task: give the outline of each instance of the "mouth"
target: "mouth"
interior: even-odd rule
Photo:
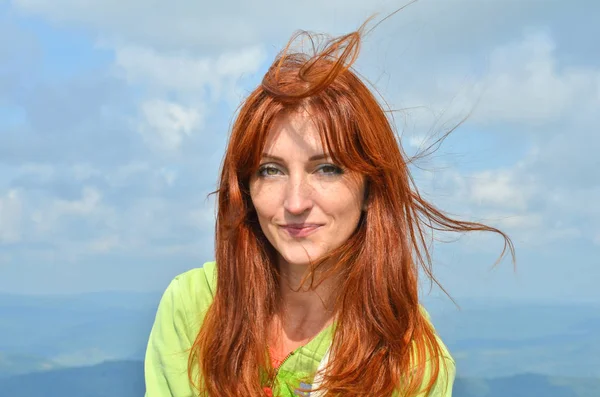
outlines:
[[[313,233],[319,229],[323,225],[317,224],[288,224],[279,226],[285,231],[292,237],[305,237]]]

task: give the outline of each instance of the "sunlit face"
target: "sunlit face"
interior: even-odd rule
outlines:
[[[252,202],[256,210],[262,231],[278,253],[280,262],[296,265],[304,265],[319,258],[342,245],[353,233],[357,227],[363,209],[364,193],[364,178],[344,170],[333,162],[323,150],[319,134],[312,122],[303,112],[280,117],[269,132],[258,172],[250,179],[250,191]]]

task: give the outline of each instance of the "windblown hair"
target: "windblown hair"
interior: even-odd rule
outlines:
[[[488,231],[500,234],[505,244],[501,257],[509,250],[515,256],[511,240],[498,229],[478,223],[453,219],[422,198],[415,186],[408,168],[409,159],[404,155],[391,121],[374,95],[351,68],[357,57],[365,24],[358,31],[336,38],[329,38],[320,46],[309,32],[298,32],[270,67],[261,83],[244,101],[234,122],[223,162],[218,191],[216,233],[217,286],[214,299],[190,353],[188,372],[190,379],[203,396],[263,396],[260,373],[275,376],[267,355],[269,324],[281,306],[276,253],[262,232],[249,193],[249,179],[257,171],[268,134],[275,120],[285,115],[303,111],[309,114],[320,134],[324,149],[342,167],[365,177],[367,185],[367,206],[355,231],[348,241],[325,258],[319,258],[309,268],[311,274],[321,267],[325,278],[335,274],[342,280],[336,290],[334,312],[336,324],[331,350],[332,358],[322,383],[326,396],[358,396],[389,397],[395,390],[410,397],[423,388],[430,389],[441,370],[441,348],[431,325],[420,310],[418,288],[419,268],[435,283],[427,241],[427,231],[448,231],[453,232]],[[313,53],[292,51],[292,46],[299,39],[308,39]],[[433,357],[433,375],[425,380],[425,361]]]

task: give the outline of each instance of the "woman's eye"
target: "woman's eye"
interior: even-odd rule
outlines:
[[[262,166],[264,167],[260,167],[258,172],[259,174],[259,176],[273,176],[278,175],[279,172],[280,174],[280,170],[273,166]]]
[[[343,170],[339,167],[331,164],[326,164],[319,167],[318,171],[323,174],[328,175],[335,175],[342,174]]]

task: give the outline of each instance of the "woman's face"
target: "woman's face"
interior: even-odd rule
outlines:
[[[274,124],[268,136],[258,172],[253,175],[250,181],[250,193],[262,231],[279,254],[280,261],[292,265],[305,265],[319,258],[342,245],[354,232],[358,224],[364,204],[364,177],[344,170],[333,162],[323,150],[319,134],[310,120],[304,113],[293,113],[279,118]]]

